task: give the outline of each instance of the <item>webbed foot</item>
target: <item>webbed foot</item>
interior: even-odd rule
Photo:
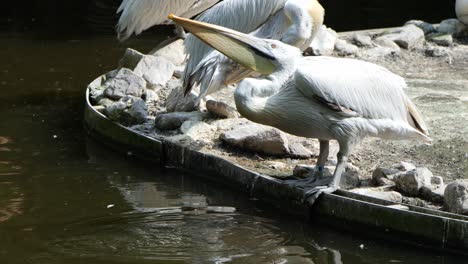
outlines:
[[[308,201],[311,205],[314,204],[318,197],[323,193],[332,193],[339,189],[338,187],[331,185],[327,185],[323,186],[316,186],[304,192],[304,201]]]

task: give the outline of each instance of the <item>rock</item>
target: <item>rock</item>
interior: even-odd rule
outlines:
[[[300,164],[298,164],[293,170],[293,176],[300,178],[305,178],[307,174],[312,173],[314,172],[315,168],[315,166],[311,166]]]
[[[378,186],[391,186],[396,184],[392,181],[394,178],[399,172],[398,170],[381,168],[378,168],[373,171],[372,178],[373,183]]]
[[[419,191],[422,187],[431,185],[431,179],[433,176],[429,169],[425,168],[417,168],[417,169],[405,172],[405,173],[398,174],[395,178],[396,189],[407,195],[412,196],[418,196]]]
[[[201,121],[209,117],[209,114],[196,111],[192,112],[179,112],[167,113],[158,115],[155,119],[155,128],[162,130],[174,130],[180,128],[183,123],[187,121]]]
[[[157,93],[153,90],[147,89],[146,92],[143,97],[144,97],[144,100],[148,103],[153,103],[158,101],[159,99],[159,97]]]
[[[123,124],[128,126],[140,124],[146,122],[148,114],[148,110],[145,102],[140,98],[130,98],[128,103],[126,104],[131,106],[123,112],[120,120]]]
[[[281,162],[271,161],[267,161],[266,163],[269,168],[276,170],[282,170],[286,168],[287,166],[287,164]]]
[[[322,26],[310,45],[311,51],[309,52],[313,55],[321,56],[325,55],[329,55],[332,54],[335,46],[335,43],[337,39],[337,33],[333,30],[323,25]]]
[[[359,175],[360,173],[359,168],[347,162],[346,166],[345,171],[342,176],[341,182],[340,183],[340,187],[344,189],[351,189],[356,188],[360,186],[360,179]]]
[[[122,114],[127,107],[127,104],[121,100],[110,105],[104,109],[104,113],[107,117],[113,121],[118,122],[120,119]]]
[[[390,55],[392,55],[397,53],[399,52],[394,49],[385,47],[379,47],[381,46],[373,48],[363,51],[362,54],[365,56],[374,59],[376,59]]]
[[[294,143],[289,145],[289,155],[296,158],[300,158],[304,159],[309,158],[314,154],[302,145],[304,144],[298,143]]]
[[[101,99],[97,102],[97,105],[102,105],[100,106],[108,107],[116,102],[108,98],[103,98]]]
[[[405,49],[412,49],[422,47],[425,41],[425,36],[423,31],[418,27],[414,25],[410,24],[398,29],[394,31],[390,34],[384,36],[392,40],[401,47]]]
[[[89,94],[91,103],[94,105],[97,104],[100,99],[105,98],[104,95],[104,93],[105,87],[102,86],[104,78],[102,77],[96,79],[88,85]]]
[[[182,86],[178,86],[178,87],[172,90],[166,100],[166,108],[168,112],[188,112],[193,111],[197,109],[199,104],[198,95],[192,91],[185,96]]]
[[[224,102],[212,100],[208,100],[206,103],[206,108],[208,112],[215,116],[217,116],[223,118],[236,118],[240,117],[240,115],[235,108],[230,106]]]
[[[175,65],[177,66],[182,65],[185,61],[186,55],[185,51],[184,40],[180,39],[175,41],[170,44],[163,47],[157,50],[153,51],[149,53],[155,56],[163,57],[171,62]]]
[[[139,62],[134,69],[134,73],[142,77],[146,80],[148,88],[153,89],[158,89],[166,86],[166,83],[171,79],[175,69],[175,66],[168,60],[162,57],[157,57],[149,55],[145,55]]]
[[[380,199],[390,201],[396,203],[402,203],[403,199],[403,197],[399,192],[393,191],[384,192],[371,188],[360,188],[362,189],[358,189],[350,190],[351,192],[363,195]]]
[[[435,176],[431,177],[431,184],[434,185],[438,186],[442,186],[444,185],[444,181],[442,177],[440,176]]]
[[[115,100],[119,100],[124,97],[127,96],[141,97],[144,93],[146,89],[146,84],[145,80],[141,77],[137,75],[132,71],[126,68],[122,68],[116,73],[114,77],[106,80],[103,85],[105,87],[104,93],[107,97]]]
[[[452,45],[453,45],[453,39],[452,35],[448,34],[441,34],[435,33],[437,34],[430,34],[426,36],[427,40],[432,42],[440,46],[443,46],[448,47]]]
[[[457,35],[461,33],[465,30],[466,30],[466,26],[460,21],[457,19],[446,19],[448,20],[443,20],[439,25],[437,29],[438,32],[444,34]]]
[[[259,152],[271,155],[285,155],[289,154],[288,140],[285,134],[276,128],[253,124],[239,127],[221,134],[220,139],[227,144],[236,147],[246,150],[255,152]]]
[[[390,39],[385,36],[382,36],[375,39],[375,43],[380,46],[383,47],[392,49],[395,52],[400,52],[400,48],[394,41]]]
[[[368,35],[360,33],[354,33],[352,37],[352,42],[356,45],[360,47],[371,47],[374,45],[372,41],[372,38]]]
[[[210,125],[202,121],[195,121],[189,120],[184,122],[180,128],[181,132],[195,140],[198,140],[204,137],[206,137],[206,133],[210,133],[214,130],[213,126]]]
[[[335,50],[339,55],[344,56],[356,55],[358,53],[359,49],[358,47],[345,41],[346,40],[338,39],[337,38],[335,45]]]
[[[424,34],[427,34],[432,33],[436,31],[436,28],[431,24],[424,21],[418,20],[411,20],[407,22],[406,21],[405,25],[414,25],[423,30]]]
[[[408,162],[402,161],[398,164],[396,164],[392,166],[394,169],[404,172],[414,170],[416,169],[416,166],[413,164]]]
[[[450,212],[460,214],[468,215],[468,180],[458,180],[449,184],[448,184],[445,190],[444,194],[445,204],[445,208]]]
[[[432,202],[441,204],[444,203],[444,196],[445,186],[438,186],[440,187],[434,186],[423,186],[420,191],[421,198]]]
[[[433,57],[442,57],[449,56],[449,51],[447,48],[439,47],[429,47],[425,50],[425,54],[428,56]]]
[[[185,65],[176,66],[178,65],[176,65],[173,76],[177,78],[182,78],[183,74],[184,76]]]
[[[124,55],[119,62],[119,68],[124,68],[131,69],[133,70],[137,65],[140,61],[145,55],[133,49],[129,48],[127,48],[124,54]]]

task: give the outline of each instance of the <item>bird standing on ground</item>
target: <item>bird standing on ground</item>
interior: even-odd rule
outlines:
[[[276,39],[304,50],[310,45],[314,36],[323,24],[324,10],[317,0],[225,0],[216,4],[219,1],[209,0],[193,0],[189,1],[175,0],[124,0],[119,9],[121,16],[117,28],[120,38],[127,38],[133,33],[138,34],[153,25],[165,23],[167,15],[171,12],[184,17],[191,17],[204,8],[210,8],[197,17],[197,20],[226,27],[261,38]],[[189,56],[183,77],[183,85],[186,94],[196,87],[200,86],[199,98],[219,90],[227,84],[234,83],[248,76],[253,71],[243,67],[239,67],[230,60],[217,51],[199,41],[196,37],[188,35],[185,40],[185,48]],[[191,11],[190,5],[196,10]]]
[[[314,189],[318,194],[324,191],[329,192],[337,190],[349,154],[358,143],[366,136],[379,137],[385,139],[418,139],[429,142],[428,131],[420,113],[402,89],[407,88],[404,79],[375,64],[353,59],[326,57],[303,57],[299,49],[276,40],[263,39],[211,24],[170,16],[171,19],[211,46],[237,62],[250,69],[263,74],[263,78],[246,78],[238,84],[234,96],[237,109],[245,117],[254,122],[268,125],[297,136],[320,139],[320,153],[315,167],[320,174],[328,158],[329,140],[337,140],[340,148],[336,158],[338,162],[331,182],[328,186]]]

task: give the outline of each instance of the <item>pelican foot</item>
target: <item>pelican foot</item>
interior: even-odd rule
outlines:
[[[332,176],[328,171],[320,170],[316,168],[314,170],[308,173],[306,178],[302,179],[287,180],[286,183],[294,187],[297,187],[307,189],[314,188],[320,186],[325,186],[329,184],[330,184],[332,177],[330,176]]]
[[[314,204],[318,197],[323,193],[331,193],[335,192],[338,188],[334,186],[330,186],[327,185],[323,186],[317,186],[312,188],[308,190],[304,193],[304,201],[308,201],[311,205]]]

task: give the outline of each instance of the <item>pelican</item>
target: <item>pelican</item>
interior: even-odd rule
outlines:
[[[467,25],[468,25],[468,0],[457,0],[456,3],[455,9],[457,17],[461,22]]]
[[[123,0],[118,12],[122,13],[117,26],[120,38],[125,39],[134,33],[138,34],[152,25],[166,23],[166,16],[171,12],[183,17],[189,18],[204,9],[210,8],[196,18],[197,20],[226,27],[261,38],[276,39],[304,50],[310,46],[313,38],[323,24],[324,16],[324,9],[317,0],[225,0],[220,2],[213,0],[196,0],[186,1],[178,0]],[[183,86],[186,94],[196,87],[200,86],[199,99],[224,87],[228,84],[238,82],[253,72],[249,69],[240,67],[217,51],[199,41],[196,37],[189,35],[185,38],[185,48],[189,56],[183,77]]]
[[[242,116],[254,122],[274,127],[297,136],[320,139],[320,150],[315,169],[318,173],[322,172],[328,157],[330,140],[336,140],[340,146],[337,156],[337,164],[330,185],[314,188],[315,193],[331,192],[339,188],[339,184],[349,154],[362,139],[368,136],[386,139],[416,139],[431,143],[426,125],[420,112],[403,91],[407,86],[403,78],[378,65],[354,59],[327,57],[303,57],[299,48],[275,40],[259,38],[219,26],[173,16],[169,17],[206,43],[250,70],[264,74],[259,78],[246,78],[239,83],[234,93],[235,104]]]

